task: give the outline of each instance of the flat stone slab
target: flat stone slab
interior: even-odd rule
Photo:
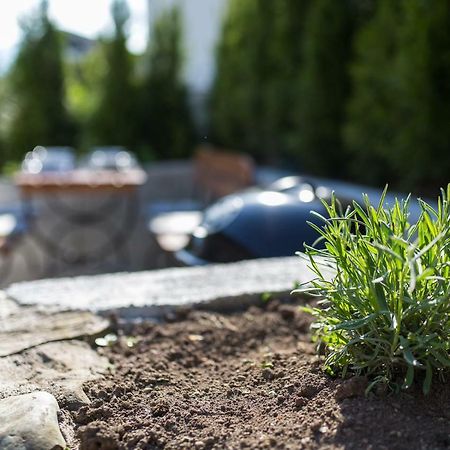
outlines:
[[[297,283],[309,282],[314,276],[305,260],[298,257],[252,260],[229,264],[221,264],[199,267],[177,268],[131,273],[125,273],[34,281],[13,284],[6,291],[8,295],[22,305],[38,305],[55,306],[61,309],[80,309],[103,313],[116,312],[119,316],[127,318],[157,316],[177,306],[195,306],[204,305],[232,309],[246,302],[255,301],[262,293],[283,294],[290,292]]]
[[[51,394],[41,391],[31,393],[17,396],[13,396],[0,400],[0,449],[5,450],[35,450],[64,449],[66,444],[58,425],[57,413],[59,409],[57,401]]]
[[[55,311],[51,308],[43,309],[32,307],[20,307],[9,299],[0,295],[0,357],[20,352],[46,342],[66,340],[100,334],[110,326],[108,320],[86,311]]]
[[[15,314],[18,314],[20,307],[18,304],[7,297],[5,292],[0,292],[0,321],[7,319]]]
[[[101,356],[96,352],[85,342],[74,340],[73,341],[51,342],[34,347],[20,353],[0,358],[0,398],[42,390],[48,391],[52,394],[69,409],[75,409],[89,401],[82,388],[83,383],[100,378],[105,373],[109,366],[107,358]]]

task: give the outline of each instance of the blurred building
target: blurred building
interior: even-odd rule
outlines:
[[[214,61],[215,47],[221,28],[222,18],[227,0],[148,0],[149,24],[149,31],[151,36],[153,23],[163,9],[177,5],[180,9],[183,19],[185,54],[185,80],[189,89],[191,103],[197,122],[201,126],[205,123],[204,108],[207,94],[214,76],[215,65]]]

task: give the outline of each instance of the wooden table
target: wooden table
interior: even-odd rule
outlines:
[[[26,213],[31,219],[30,233],[48,254],[54,259],[66,264],[79,265],[101,260],[112,254],[117,254],[127,241],[139,217],[139,203],[137,194],[138,188],[146,182],[146,173],[140,169],[131,169],[122,171],[106,170],[84,170],[80,169],[68,172],[48,172],[36,174],[22,173],[16,175],[15,183],[19,190]],[[81,249],[82,245],[72,245],[71,249],[65,248],[63,244],[69,234],[76,230],[82,236],[88,232],[88,228],[94,228],[105,237],[106,242],[97,246],[92,246],[88,249]],[[45,199],[45,205],[58,219],[58,223],[38,227],[39,211],[35,204],[38,197]],[[110,230],[104,220],[116,213],[118,202],[121,198],[126,200],[125,211],[120,217],[121,225],[119,230]],[[82,210],[69,205],[63,199],[74,195],[81,198]],[[89,207],[90,201],[93,197],[101,199],[101,206]],[[56,273],[44,274],[52,276]]]

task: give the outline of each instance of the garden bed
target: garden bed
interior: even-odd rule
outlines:
[[[70,413],[62,403],[63,415],[75,423],[75,443],[82,449],[297,449],[301,448],[352,449],[450,449],[450,386],[435,383],[429,396],[423,396],[419,385],[397,396],[363,396],[367,383],[362,377],[343,380],[330,378],[322,372],[309,335],[310,318],[295,307],[271,301],[262,309],[253,307],[242,313],[227,315],[208,312],[186,310],[162,324],[145,323],[123,331],[134,339],[122,337],[113,346],[98,350],[111,359],[116,369],[102,381],[92,382],[85,390],[93,403]]]

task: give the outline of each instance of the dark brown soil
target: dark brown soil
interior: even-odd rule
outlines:
[[[81,449],[356,449],[450,449],[450,389],[448,385],[436,384],[430,396],[424,397],[418,388],[410,392],[384,398],[368,397],[363,395],[367,382],[362,377],[345,380],[331,379],[322,372],[309,339],[309,318],[293,307],[274,303],[264,311],[253,307],[243,314],[230,315],[202,312],[189,312],[184,319],[172,323],[140,325],[132,331],[139,341],[130,349],[125,339],[105,351],[115,366],[115,371],[102,382],[89,385],[87,391],[93,403],[73,413]]]

